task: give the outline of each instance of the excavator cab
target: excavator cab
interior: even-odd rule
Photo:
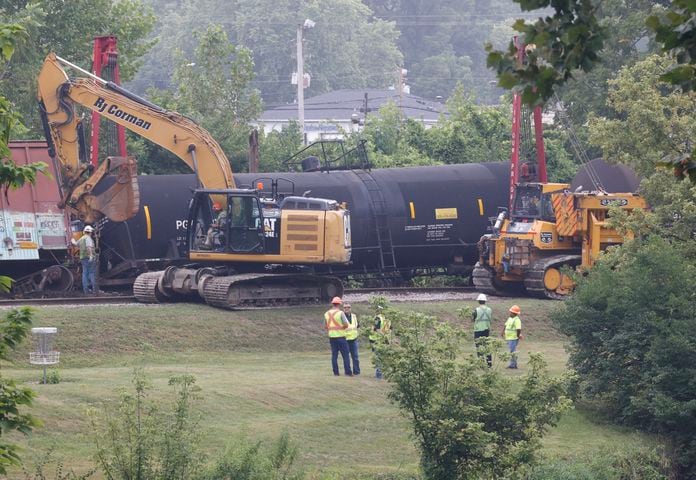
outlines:
[[[555,216],[550,191],[556,188],[545,188],[546,185],[551,185],[553,184],[528,183],[526,184],[520,184],[516,187],[515,196],[511,217],[513,221],[526,221],[541,220],[551,222],[555,222]]]
[[[231,190],[199,190],[195,192],[190,211],[189,250],[197,252],[212,252],[234,254],[252,254],[275,253],[266,251],[263,210],[255,190],[233,189]]]

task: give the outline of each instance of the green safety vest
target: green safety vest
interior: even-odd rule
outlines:
[[[357,315],[353,313],[346,317],[348,318],[349,324],[348,328],[343,332],[345,332],[345,336],[347,340],[356,340],[358,336],[358,326]]]
[[[345,329],[342,328],[343,326],[342,316],[343,312],[337,309],[331,309],[326,312],[324,316],[325,320],[326,327],[328,331],[328,336],[331,338],[338,338],[345,337]]]
[[[389,321],[385,319],[385,318],[382,314],[378,314],[375,318],[379,321],[379,326],[377,330],[373,329],[370,333],[368,339],[373,342],[376,341],[383,336],[388,336],[391,329],[391,325]]]
[[[474,330],[475,332],[487,330],[490,330],[492,315],[492,311],[490,307],[483,305],[476,308],[476,314],[474,326]]]
[[[84,233],[83,235],[78,241],[79,252],[79,256],[80,260],[87,259],[88,259],[90,255],[89,252],[87,245],[87,239],[90,237]]]
[[[522,327],[520,319],[518,315],[517,317],[510,317],[506,320],[505,327],[505,340],[517,340],[518,338],[517,330],[521,330]]]

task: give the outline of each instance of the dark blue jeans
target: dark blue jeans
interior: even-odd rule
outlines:
[[[353,340],[347,340],[348,348],[352,361],[353,373],[356,375],[360,374],[359,353],[359,344],[357,339]]]
[[[352,375],[347,340],[343,337],[336,338],[330,338],[332,368],[334,375],[339,375],[338,360],[338,354],[340,351],[343,360],[344,370],[346,375]]]
[[[516,352],[519,340],[515,339],[516,340],[507,340],[508,347],[511,354],[510,364],[509,364],[508,368],[516,369],[517,368],[517,352]]]
[[[81,259],[82,271],[82,287],[84,293],[96,293],[98,289],[96,283],[96,261],[91,261],[88,259]]]

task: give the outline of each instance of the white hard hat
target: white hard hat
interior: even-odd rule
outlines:
[[[84,227],[83,231],[86,232],[90,233],[94,231],[93,227],[89,225],[88,225]]]
[[[477,301],[481,301],[486,302],[487,300],[487,296],[484,294],[482,293],[478,295],[477,300]]]

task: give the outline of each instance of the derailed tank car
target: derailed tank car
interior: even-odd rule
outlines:
[[[350,264],[326,269],[337,274],[400,272],[404,276],[410,276],[416,268],[445,268],[451,273],[467,274],[478,258],[477,242],[490,228],[489,217],[495,217],[498,207],[506,205],[509,168],[507,162],[366,170],[343,170],[327,172],[235,174],[236,184],[270,191],[274,187],[280,194],[327,198],[346,203],[351,213],[352,242],[353,252]],[[196,181],[193,175],[140,176],[141,208],[136,217],[124,223],[105,222],[101,227],[102,285],[123,283],[129,270],[136,271],[150,266],[167,264],[184,258],[188,203]],[[276,233],[273,218],[268,218],[265,225],[267,237],[272,238]]]

